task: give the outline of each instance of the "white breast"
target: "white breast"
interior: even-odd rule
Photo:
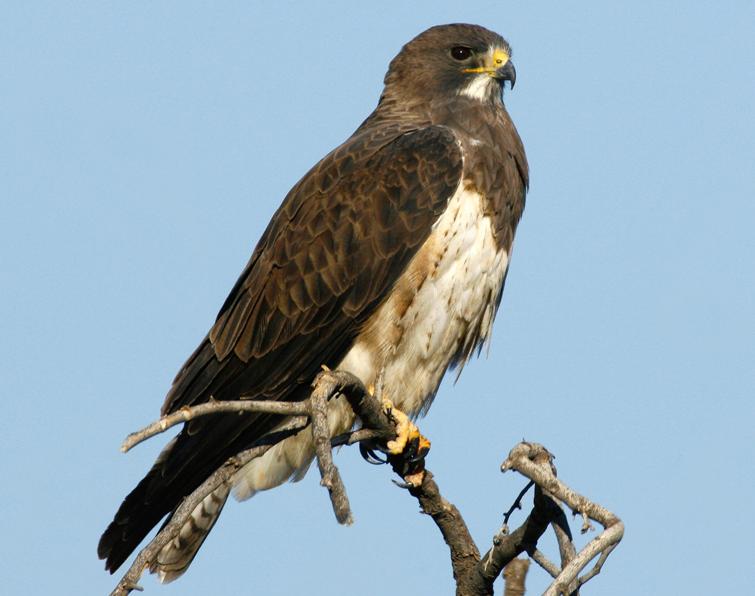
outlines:
[[[497,246],[493,234],[492,222],[483,212],[483,197],[462,183],[450,201],[447,210],[436,223],[430,236],[412,261],[389,299],[370,320],[359,340],[338,367],[354,373],[368,384],[372,384],[382,369],[385,394],[401,409],[413,415],[418,414],[428,398],[432,397],[452,359],[464,345],[469,345],[476,339],[470,334],[479,334],[480,342],[489,338],[498,297],[508,263],[508,253]]]
[[[367,322],[357,341],[337,367],[357,375],[367,386],[374,385],[382,370],[384,396],[392,400],[398,408],[413,416],[422,412],[434,395],[444,374],[460,348],[489,338],[498,297],[508,263],[508,253],[496,245],[491,221],[483,212],[483,197],[462,183],[449,202],[447,209],[435,224],[431,233],[394,287],[390,297]],[[252,461],[236,475],[234,491],[238,499],[248,498],[258,491],[272,488],[291,478],[295,480],[303,476],[313,457],[311,432],[307,429],[275,446],[262,457]],[[354,424],[354,414],[343,398],[331,401],[328,414],[332,435],[345,432]]]

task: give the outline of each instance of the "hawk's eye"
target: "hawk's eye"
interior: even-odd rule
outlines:
[[[455,60],[462,61],[468,59],[472,54],[472,49],[467,47],[461,46],[455,46],[450,51],[451,55]]]

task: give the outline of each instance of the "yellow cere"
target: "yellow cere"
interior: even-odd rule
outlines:
[[[508,61],[510,57],[504,50],[500,49],[495,49],[492,56],[493,60],[493,64],[494,68],[499,68],[505,65]]]
[[[496,70],[500,68],[506,64],[510,58],[507,52],[499,48],[495,48],[492,52],[488,52],[484,66],[464,69],[463,72],[470,73],[486,73],[490,75],[494,74]]]

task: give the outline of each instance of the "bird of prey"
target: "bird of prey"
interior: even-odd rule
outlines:
[[[488,340],[504,286],[515,231],[524,207],[529,173],[523,145],[502,101],[505,80],[513,87],[516,78],[509,45],[500,35],[476,25],[452,24],[429,28],[405,45],[390,64],[377,107],[345,142],[324,157],[292,188],[270,222],[210,330],[177,375],[162,407],[162,415],[213,399],[303,400],[309,396],[311,382],[323,366],[349,371],[370,387],[382,373],[383,393],[412,418],[426,413],[447,369],[461,366]],[[220,414],[192,419],[164,449],[148,473],[123,502],[99,541],[98,553],[111,573],[117,569],[157,523],[174,512],[180,502],[226,461],[286,421],[280,414]],[[232,487],[239,500],[303,476],[314,456],[311,430],[306,429],[284,440],[237,472],[231,487],[221,487],[202,501],[178,536],[161,551],[151,569],[167,582],[184,573],[219,515]],[[343,398],[331,400],[328,418],[333,435],[352,429],[356,417]]]

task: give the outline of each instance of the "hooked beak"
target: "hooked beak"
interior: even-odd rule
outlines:
[[[495,70],[495,78],[501,81],[509,81],[511,89],[513,89],[515,85],[516,79],[516,71],[514,65],[509,59],[504,65],[499,68]]]

